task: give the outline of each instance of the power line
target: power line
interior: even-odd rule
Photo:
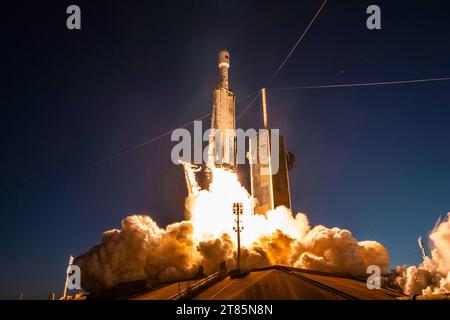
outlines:
[[[268,87],[284,66],[288,60],[302,40],[316,19],[327,2],[327,0],[325,0],[312,19],[307,27],[301,35],[289,53],[286,57],[272,76],[266,84],[265,87]]]
[[[293,53],[296,49],[318,16],[327,2],[327,0],[324,0],[324,1],[306,28],[300,36],[288,54],[270,78],[268,82],[266,83],[265,87],[269,86],[270,84],[275,78],[284,66]],[[253,98],[253,99],[247,107],[241,112],[237,118],[238,121],[250,108],[252,106],[256,99],[260,94],[259,92],[258,95]]]
[[[258,93],[260,93],[260,89],[253,91],[247,95],[244,96],[244,97],[237,99],[237,101],[238,103],[242,101],[246,100],[254,95]]]
[[[237,117],[236,120],[236,122],[240,119],[253,104],[259,96],[261,94],[259,90],[258,91],[258,92],[250,102]]]
[[[138,145],[132,147],[114,155],[104,160],[98,162],[93,165],[97,166],[114,159],[118,158],[131,152],[144,146],[160,139],[171,134],[175,129],[171,129],[173,130],[168,131],[142,143]],[[194,120],[177,127],[178,128],[183,128],[188,126],[194,122],[195,121],[199,121],[211,115],[211,113],[208,113]]]
[[[184,128],[188,126],[196,121],[199,121],[210,116],[211,112],[196,119],[163,133],[148,140],[142,143],[129,148],[123,151],[113,155],[104,160],[97,162],[92,166],[97,166],[109,161],[113,160],[125,155],[146,145],[156,141],[171,134],[175,129],[180,128]],[[251,97],[256,93],[258,93],[258,95],[246,106],[244,110],[247,110],[256,99],[259,94],[259,90],[257,90],[241,98],[237,99],[237,103],[238,102],[246,100]]]
[[[267,88],[271,90],[302,90],[315,89],[338,88],[359,87],[370,86],[393,85],[406,84],[423,83],[443,81],[450,81],[450,77],[442,77],[440,78],[427,78],[423,79],[401,80],[393,81],[371,82],[341,84],[339,84],[308,86],[275,87]],[[152,138],[138,145],[132,147],[94,164],[94,166],[97,166],[120,157],[151,143],[171,134],[174,129],[166,132]],[[251,93],[237,100],[242,101],[254,96],[252,100],[246,106],[241,113],[237,116],[236,121],[240,119],[250,108],[254,103],[260,94],[259,90]],[[178,128],[183,128],[188,126],[195,121],[199,121],[211,115],[211,112],[196,119],[177,127]]]
[[[409,80],[388,81],[378,82],[367,82],[359,83],[337,84],[324,85],[308,86],[301,86],[283,87],[279,87],[267,88],[273,90],[296,90],[315,89],[336,88],[357,87],[370,86],[389,85],[404,84],[423,83],[430,82],[445,81],[449,81],[450,77],[444,77],[440,78],[417,79]]]

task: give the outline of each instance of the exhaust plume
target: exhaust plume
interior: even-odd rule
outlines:
[[[280,264],[321,271],[345,273],[358,276],[366,275],[367,266],[375,264],[385,273],[389,264],[389,254],[384,246],[374,241],[357,241],[349,230],[337,228],[330,228],[320,225],[311,228],[306,215],[301,213],[294,215],[285,207],[279,207],[265,215],[251,215],[251,197],[238,181],[235,173],[221,169],[215,168],[213,172],[213,180],[208,190],[196,190],[186,200],[186,209],[189,219],[160,228],[151,217],[144,215],[132,215],[122,220],[121,229],[108,230],[102,234],[101,243],[95,246],[88,252],[76,258],[75,262],[81,269],[83,288],[88,291],[96,292],[113,287],[119,283],[145,279],[149,281],[165,282],[191,278],[198,273],[200,267],[207,274],[217,271],[221,262],[225,261],[229,269],[236,266],[236,254],[235,234],[232,229],[234,220],[231,210],[233,202],[242,202],[244,206],[242,241],[241,261],[244,268],[252,268],[276,264]]]

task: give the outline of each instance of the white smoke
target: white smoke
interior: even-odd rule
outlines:
[[[397,286],[401,288],[405,294],[411,295],[416,294],[424,294],[424,295],[450,293],[450,211],[446,219],[438,224],[432,231],[429,236],[432,247],[431,253],[431,257],[425,256],[422,263],[417,266],[399,266],[396,271],[398,275],[395,280]]]
[[[192,240],[192,225],[185,221],[170,225],[165,229],[161,229],[149,216],[133,215],[122,220],[122,230],[115,229],[102,233],[102,243],[94,247],[87,253],[76,258],[75,263],[82,269],[82,287],[89,291],[96,291],[106,288],[110,288],[119,283],[143,279],[151,279],[164,281],[191,276],[196,272],[195,267],[197,260],[195,245]]]
[[[193,224],[189,221],[171,224],[164,229],[160,228],[150,217],[142,215],[133,215],[124,219],[120,230],[105,231],[102,236],[102,242],[87,253],[76,258],[75,263],[82,269],[82,287],[89,291],[97,291],[113,287],[119,283],[143,279],[163,282],[182,279],[191,278],[198,272],[200,265],[207,274],[218,270],[221,262],[226,261],[229,269],[236,266],[236,248],[230,234],[225,233],[214,239],[194,240]],[[306,216],[300,213],[293,217],[286,208],[281,207],[268,215],[266,222],[270,225],[271,219],[275,221],[281,217],[289,220],[284,224],[274,224],[273,232],[265,234],[252,244],[242,248],[242,264],[245,269],[276,264],[281,264],[322,271],[347,273],[355,275],[364,275],[368,265],[377,264],[385,271],[389,263],[389,256],[387,251],[381,244],[371,241],[358,242],[352,235],[350,231],[337,228],[327,228],[323,226],[310,227]],[[288,225],[287,230],[282,230],[281,225]]]

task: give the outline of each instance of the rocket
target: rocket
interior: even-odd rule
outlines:
[[[211,129],[208,144],[208,158],[207,163],[200,164],[182,163],[184,168],[185,176],[189,195],[203,189],[208,189],[212,179],[211,168],[218,167],[230,170],[234,170],[236,166],[236,131],[235,108],[235,95],[229,87],[228,71],[230,67],[230,55],[228,50],[224,49],[219,52],[218,61],[218,67],[221,74],[212,91],[212,106]]]
[[[209,164],[217,166],[234,168],[236,161],[236,140],[235,136],[236,130],[235,107],[235,95],[229,87],[228,71],[230,67],[230,55],[228,49],[222,49],[219,54],[218,59],[218,65],[220,72],[220,77],[213,89],[212,96],[213,96],[212,107],[211,133],[209,141]]]

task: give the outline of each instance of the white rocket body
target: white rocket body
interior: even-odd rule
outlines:
[[[212,131],[210,136],[209,163],[217,166],[234,167],[236,158],[235,153],[236,142],[235,134],[236,130],[235,109],[235,94],[229,89],[228,70],[230,66],[230,56],[228,50],[224,49],[219,52],[218,66],[220,70],[220,78],[213,90],[212,122],[211,127]]]

